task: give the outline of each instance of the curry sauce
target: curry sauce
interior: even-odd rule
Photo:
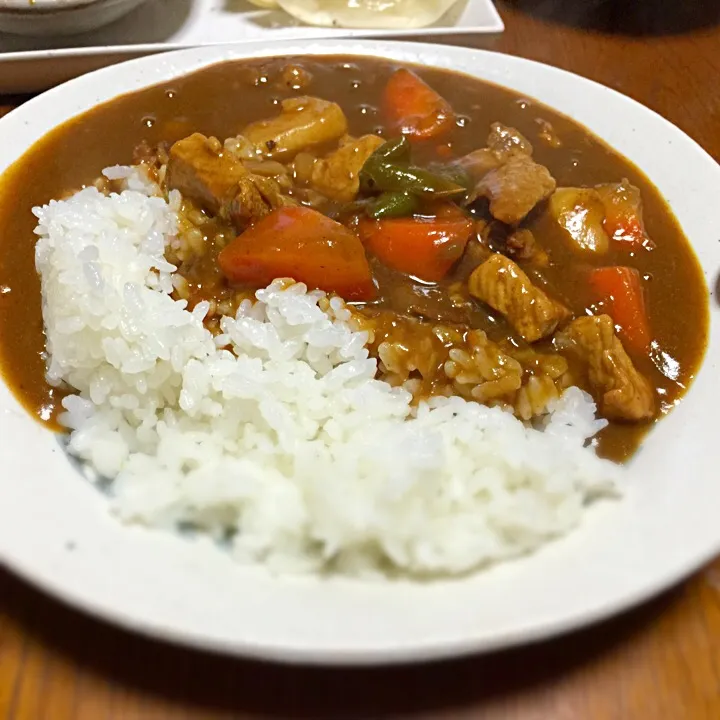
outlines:
[[[105,166],[133,163],[138,147],[168,146],[196,131],[213,138],[233,137],[249,124],[276,113],[282,101],[302,93],[332,100],[342,108],[352,136],[372,134],[388,139],[392,134],[383,111],[383,91],[396,65],[388,61],[350,57],[242,61],[217,65],[173,81],[115,99],[61,125],[35,145],[5,173],[0,181],[0,366],[5,380],[32,415],[53,427],[61,392],[48,386],[44,378],[45,361],[40,286],[34,263],[35,219],[31,209],[94,182]],[[547,168],[559,187],[592,187],[627,179],[642,195],[644,226],[653,248],[632,250],[612,244],[599,263],[603,266],[631,264],[643,277],[653,342],[649,354],[629,352],[638,371],[649,381],[659,399],[659,416],[670,410],[689,386],[702,359],[708,332],[708,295],[702,272],[682,231],[663,198],[642,172],[581,126],[560,113],[506,89],[459,74],[417,67],[416,72],[431,86],[438,88],[455,113],[455,123],[439,143],[419,143],[413,146],[413,162],[423,167],[460,158],[480,148],[493,122],[514,127],[534,145],[533,159]],[[468,252],[440,282],[424,283],[369,259],[379,296],[368,307],[356,306],[370,318],[405,313],[416,307],[451,326],[464,322],[492,340],[506,339],[522,350],[523,343],[498,313],[467,296],[458,315],[457,287],[466,285],[474,266]],[[548,259],[537,278],[531,266],[526,271],[576,318],[591,313],[594,301],[586,276],[596,260],[576,252],[548,213],[537,207],[521,223],[537,239]],[[630,455],[652,422],[612,422],[596,440],[601,454],[619,460]],[[209,253],[190,278],[196,287],[211,288],[220,300],[226,290],[216,271],[218,250]],[[488,204],[481,201],[470,210],[479,227],[488,217]],[[556,352],[547,339],[532,346],[539,354]],[[573,368],[579,385],[587,387],[586,370]]]

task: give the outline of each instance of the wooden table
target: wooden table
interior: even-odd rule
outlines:
[[[356,671],[282,668],[209,656],[160,644],[114,629],[66,608],[0,570],[0,720],[132,719],[303,718],[375,718],[392,717],[554,720],[718,720],[720,716],[720,560],[676,590],[627,615],[594,628],[530,648],[433,666]],[[666,3],[655,0],[518,0],[500,5],[508,29],[500,38],[459,38],[459,42],[515,54],[563,67],[622,91],[668,117],[720,159],[720,6],[712,0]],[[20,99],[0,98],[0,105],[15,105]]]

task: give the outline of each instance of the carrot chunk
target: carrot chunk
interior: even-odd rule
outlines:
[[[375,297],[376,291],[362,244],[357,236],[342,225],[314,210],[304,207],[288,207],[273,211],[237,237],[222,250],[217,259],[221,270],[231,283],[265,286],[277,278],[288,277],[304,283],[310,288],[333,292],[350,301],[368,301]]]
[[[442,208],[435,217],[417,217],[389,219],[376,221],[365,220],[360,223],[360,234],[368,250],[388,266],[424,281],[437,282],[443,278],[463,253],[474,228],[473,222],[454,206],[450,205]]]
[[[393,129],[399,130],[410,139],[423,140],[437,138],[447,132],[455,122],[455,115],[449,103],[415,74],[406,69],[399,69],[392,74],[386,86],[384,94],[384,107],[386,116]]]
[[[605,302],[610,316],[618,327],[620,336],[627,347],[640,353],[647,353],[650,347],[651,337],[649,320],[647,314],[641,278],[638,270],[628,267],[614,266],[598,268],[592,271],[589,278],[590,286],[596,300]]]

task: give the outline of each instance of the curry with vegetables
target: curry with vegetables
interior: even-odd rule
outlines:
[[[354,325],[368,331],[370,353],[379,360],[379,377],[409,389],[417,400],[440,393],[505,407],[527,422],[538,422],[565,387],[576,384],[590,392],[609,425],[596,440],[600,454],[620,460],[630,455],[649,426],[672,407],[693,379],[705,348],[708,319],[706,283],[685,237],[659,193],[638,169],[568,117],[505,89],[463,75],[366,58],[328,57],[254,60],[217,65],[170,83],[113,100],[62,126],[38,143],[4,175],[0,189],[0,357],[5,378],[27,406],[44,420],[52,422],[58,391],[45,384],[40,293],[33,263],[33,207],[93,183],[110,192],[118,188],[118,180],[99,176],[105,166],[138,163],[179,213],[179,230],[165,254],[178,267],[174,295],[192,305],[210,300],[207,327],[219,333],[219,318],[276,277],[290,277],[348,301]]]

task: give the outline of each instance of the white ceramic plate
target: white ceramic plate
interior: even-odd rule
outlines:
[[[121,60],[157,52],[205,45],[263,39],[274,41],[281,39],[363,37],[449,37],[463,34],[467,36],[503,32],[504,26],[492,0],[460,0],[432,26],[405,30],[351,29],[306,26],[280,10],[263,10],[252,5],[246,0],[148,0],[121,20],[97,31],[64,37],[29,38],[0,33],[0,93],[40,91],[81,74]]]
[[[0,559],[16,572],[66,601],[127,627],[175,641],[236,654],[288,661],[347,663],[413,661],[492,649],[554,635],[618,612],[673,584],[720,552],[720,483],[716,463],[717,412],[720,407],[720,313],[713,297],[710,342],[704,365],[684,402],[653,431],[632,463],[632,478],[623,501],[596,506],[578,531],[527,559],[509,563],[462,580],[424,584],[405,582],[366,584],[345,580],[275,579],[258,570],[239,568],[221,553],[163,534],[121,527],[107,514],[103,497],[78,475],[53,436],[28,417],[3,385],[0,389]],[[664,119],[618,93],[562,71],[514,57],[467,49],[404,43],[319,41],[310,43],[254,43],[231,49],[204,48],[131,61],[78,79],[37,98],[0,121],[0,171],[57,124],[116,95],[157,83],[224,59],[268,55],[345,53],[387,57],[456,69],[507,86],[560,109],[593,130],[645,170],[666,197],[692,241],[713,288],[720,265],[719,167],[700,147]]]

